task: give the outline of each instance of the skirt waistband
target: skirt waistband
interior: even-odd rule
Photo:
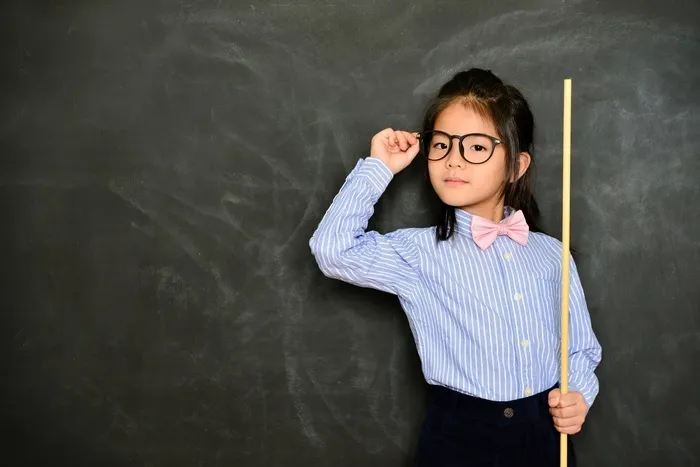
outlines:
[[[506,424],[540,420],[551,417],[549,413],[548,393],[559,385],[558,384],[547,390],[525,398],[504,402],[487,400],[461,393],[439,385],[429,385],[428,395],[430,404],[450,411],[455,416],[480,420],[486,422],[500,424]]]

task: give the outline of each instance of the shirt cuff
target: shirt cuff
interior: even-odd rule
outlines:
[[[599,388],[596,380],[595,382],[590,382],[587,384],[578,384],[578,381],[570,381],[568,387],[569,391],[573,391],[580,392],[583,396],[588,409],[590,409],[594,402],[599,392]]]
[[[377,196],[381,195],[386,189],[393,178],[393,174],[386,164],[377,158],[368,157],[361,161],[361,165],[358,164],[356,176],[366,181],[372,188]]]

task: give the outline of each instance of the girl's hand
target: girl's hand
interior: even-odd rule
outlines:
[[[391,128],[387,128],[378,133],[372,138],[370,156],[382,160],[389,168],[393,174],[396,174],[408,166],[418,153],[420,148],[417,134],[404,131],[395,131]]]
[[[560,389],[556,388],[549,393],[548,399],[551,413],[553,417],[555,427],[560,433],[564,433],[570,435],[578,433],[581,429],[587,414],[588,408],[582,394],[574,391],[561,394]]]

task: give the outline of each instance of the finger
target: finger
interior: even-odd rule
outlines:
[[[580,411],[575,407],[563,407],[565,408],[558,407],[550,408],[550,413],[554,416],[561,418],[571,418],[575,417],[580,416]]]
[[[406,141],[409,146],[412,145],[417,144],[418,140],[415,133],[404,131],[399,132],[404,136]]]
[[[402,151],[406,151],[409,147],[409,144],[407,140],[405,132],[400,131],[396,133],[396,134],[398,141],[399,147]]]
[[[386,128],[380,132],[378,133],[383,137],[387,137],[393,133],[394,131],[391,127],[387,127],[389,128]]]
[[[548,402],[550,407],[555,407],[558,405],[560,397],[560,391],[557,387],[551,391],[550,392],[548,396]]]
[[[580,402],[581,400],[580,396],[576,393],[567,393],[561,395],[558,406],[561,407],[568,407],[573,406]]]
[[[569,427],[577,425],[582,425],[583,421],[581,417],[565,418],[555,417],[553,419],[555,426],[562,427]]]
[[[580,432],[582,428],[582,426],[580,425],[576,425],[576,426],[557,428],[557,430],[561,433],[563,433],[569,435],[574,435]]]
[[[391,144],[392,148],[399,149],[399,141],[395,131],[389,138],[390,146]]]
[[[565,420],[555,417],[553,417],[553,423],[556,428],[559,429],[565,428],[569,426]]]
[[[555,427],[555,428],[558,432],[563,433],[568,435],[572,435],[576,434],[581,431],[581,426],[562,427],[556,426]]]
[[[396,142],[396,138],[395,131],[391,128],[387,128],[381,132],[379,133],[381,134],[384,141],[388,146],[393,148],[395,146]]]
[[[411,161],[418,154],[420,149],[420,145],[416,144],[410,146],[406,152],[406,154],[410,159]]]

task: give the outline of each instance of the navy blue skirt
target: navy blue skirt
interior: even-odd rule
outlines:
[[[507,402],[494,402],[466,395],[441,386],[430,385],[428,410],[419,438],[415,467],[558,467],[560,463],[560,433],[555,429],[548,405],[548,391],[525,398]],[[570,435],[568,441],[568,467],[576,467],[576,461]]]

